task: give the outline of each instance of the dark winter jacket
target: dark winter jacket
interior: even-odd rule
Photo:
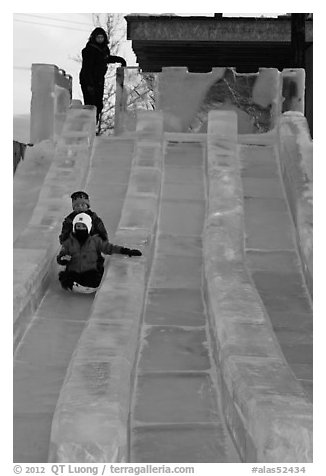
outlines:
[[[96,213],[89,209],[85,212],[92,218],[92,228],[90,234],[93,235],[99,235],[104,241],[108,240],[108,234],[102,221],[100,217]],[[74,211],[68,215],[64,220],[62,226],[61,234],[59,236],[60,245],[68,238],[70,234],[73,230],[73,225],[72,225],[74,217],[81,212]]]
[[[90,235],[82,245],[78,241],[73,234],[70,234],[69,238],[65,240],[57,257],[57,262],[62,265],[66,265],[66,271],[74,271],[80,273],[90,270],[99,269],[98,264],[98,258],[101,253],[107,254],[120,253],[126,248],[109,243],[109,241],[104,241],[97,236],[92,236]],[[66,255],[71,255],[71,259],[69,262],[61,258]]]
[[[82,51],[82,66],[79,77],[81,85],[96,87],[104,84],[104,79],[107,69],[107,64],[112,63],[121,63],[122,66],[126,66],[126,61],[121,56],[114,56],[110,54],[110,50],[107,44],[99,45],[96,42],[92,36]]]

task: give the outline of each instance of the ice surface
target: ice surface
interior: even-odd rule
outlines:
[[[200,142],[188,143],[181,143],[183,142],[176,143],[171,140],[168,143],[168,153],[165,158],[165,167],[173,167],[172,171],[176,167],[181,167],[190,168],[197,167],[202,168],[204,160],[203,159],[203,146]]]
[[[158,288],[166,287],[167,288],[200,288],[202,280],[202,258],[200,257],[169,255],[161,255],[156,258],[152,270],[153,276],[151,279],[151,286]]]
[[[149,230],[153,230],[152,229],[155,223],[155,219],[157,212],[157,199],[153,197],[147,197],[145,198],[137,196],[131,196],[131,195],[126,198],[121,216],[120,227],[125,228],[141,228]]]
[[[221,434],[221,430],[220,426],[210,424],[197,426],[191,425],[185,425],[165,424],[152,428],[151,426],[135,427],[133,430],[131,440],[131,461],[135,463],[146,463],[150,461],[153,463],[180,463],[180,461],[187,461],[187,463],[221,463],[230,461],[226,454],[225,439]],[[237,461],[237,455],[231,461]]]
[[[159,167],[161,162],[161,156],[162,152],[161,148],[159,144],[155,144],[142,140],[141,142],[137,143],[137,147],[134,156],[134,164],[138,166],[145,167]]]
[[[202,240],[200,236],[174,235],[170,234],[166,234],[160,233],[157,239],[157,253],[163,255],[167,254],[171,255],[195,257],[202,257]]]
[[[134,167],[131,174],[129,184],[128,193],[133,194],[138,194],[151,195],[155,197],[159,195],[161,184],[161,173],[159,169],[157,169],[146,167]]]
[[[216,403],[214,398],[212,381],[209,374],[203,373],[162,375],[143,375],[138,377],[138,391],[147,398],[137,399],[137,405],[134,411],[134,418],[140,421],[148,423],[170,423],[177,422],[181,423],[200,422],[210,422],[216,418]]]
[[[159,324],[189,326],[201,326],[205,325],[205,318],[201,289],[181,288],[167,288],[153,288],[149,289],[146,306],[145,321],[148,324]]]
[[[163,199],[161,206],[161,217],[159,227],[160,232],[165,233],[178,235],[201,235],[203,228],[205,215],[205,202],[200,200],[175,200]]]
[[[139,364],[142,371],[187,371],[210,370],[210,363],[207,346],[207,341],[205,329],[201,328],[184,328],[173,326],[150,326],[145,329],[144,345],[141,354]]]

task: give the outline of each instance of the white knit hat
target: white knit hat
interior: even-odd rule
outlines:
[[[85,224],[88,230],[88,233],[90,233],[92,226],[92,220],[90,216],[88,214],[84,213],[78,213],[73,220],[73,229],[75,232],[75,224],[77,223],[81,223]]]

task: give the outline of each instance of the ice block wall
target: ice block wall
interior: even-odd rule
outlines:
[[[135,131],[136,109],[152,109],[164,111],[164,131],[169,132],[181,132],[206,133],[208,113],[212,110],[225,111],[236,111],[237,117],[239,134],[258,134],[270,131],[276,126],[278,118],[283,111],[291,110],[303,112],[304,106],[305,77],[303,69],[286,69],[281,72],[274,68],[260,68],[257,73],[237,73],[233,67],[214,68],[208,73],[190,73],[186,67],[168,67],[162,69],[162,73],[142,73],[133,68],[126,68],[117,76],[116,127],[115,132],[119,134],[128,131]]]
[[[66,113],[70,104],[72,91],[72,77],[59,68],[55,65],[47,64],[32,64],[32,75],[31,88],[32,92],[31,107],[30,136],[30,142],[34,144],[44,140],[57,138],[60,134],[64,121]]]

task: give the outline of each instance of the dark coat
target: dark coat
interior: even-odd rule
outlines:
[[[57,261],[59,264],[66,265],[66,271],[70,272],[73,271],[78,273],[82,273],[86,271],[99,269],[98,262],[98,257],[103,253],[105,254],[120,253],[124,248],[120,246],[111,244],[107,241],[104,242],[102,239],[97,236],[88,236],[85,242],[81,245],[77,239],[71,233],[66,241],[65,240],[57,257]],[[71,260],[67,261],[61,258],[66,255],[71,255]]]
[[[98,234],[104,241],[108,240],[108,234],[106,230],[102,220],[96,213],[89,209],[85,212],[92,218],[92,228],[90,234],[94,235]],[[61,245],[68,237],[73,230],[72,222],[75,217],[79,212],[74,211],[68,215],[64,220],[62,226],[61,234],[59,236],[59,240]]]
[[[122,67],[127,65],[123,57],[111,55],[109,47],[105,44],[101,47],[90,40],[82,51],[82,66],[79,77],[81,85],[96,87],[104,85],[104,79],[107,69],[107,64],[112,63],[121,63]]]

